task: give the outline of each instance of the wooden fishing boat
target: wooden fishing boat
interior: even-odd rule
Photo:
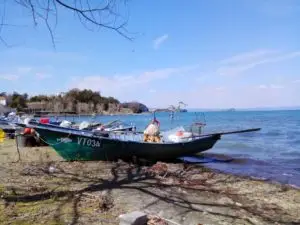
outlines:
[[[225,134],[247,132],[256,131],[260,129],[254,129],[222,133],[215,133],[196,136],[189,138],[178,143],[175,143],[167,140],[163,140],[159,143],[143,142],[142,133],[130,132],[124,134],[120,134],[111,132],[99,132],[95,133],[90,131],[85,131],[65,128],[49,125],[36,124],[31,126],[38,134],[42,141],[43,141],[54,148],[56,152],[66,160],[112,160],[132,158],[134,156],[138,158],[143,158],[149,160],[164,160],[175,159],[182,156],[190,155],[211,149],[224,133]]]

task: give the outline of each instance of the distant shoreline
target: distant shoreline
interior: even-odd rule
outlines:
[[[296,111],[300,110],[300,107],[297,107],[293,108],[234,108],[234,112],[238,112],[253,111]],[[190,112],[227,112],[232,111],[229,108],[227,109],[222,108],[218,109],[211,109],[205,108],[207,109],[195,108],[191,108],[187,110]]]

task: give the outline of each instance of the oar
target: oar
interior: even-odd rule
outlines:
[[[99,123],[92,124],[92,127],[95,127],[101,125],[105,127],[110,125],[114,123],[119,121],[120,120],[115,120],[110,122],[109,122],[105,124]]]
[[[115,120],[113,121],[106,123],[108,124],[103,124],[104,127],[112,124],[121,120]]]
[[[252,132],[261,130],[261,128],[251,128],[253,129],[248,129],[233,131],[224,132],[212,133],[204,134],[193,136],[191,137],[202,137],[206,136],[219,135],[225,135],[232,134],[241,133]],[[185,138],[192,138],[190,137],[182,137]]]
[[[253,129],[248,129],[233,131],[225,132],[221,132],[220,135],[233,134],[238,133],[242,133],[253,132],[261,130],[261,128],[251,128]]]

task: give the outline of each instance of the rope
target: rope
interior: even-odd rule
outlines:
[[[13,163],[15,163],[21,161],[21,157],[19,148],[18,143],[17,137],[22,135],[19,134],[16,134],[16,139],[15,137],[17,150],[18,156],[18,160]]]

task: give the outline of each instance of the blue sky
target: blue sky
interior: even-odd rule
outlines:
[[[54,33],[56,45],[55,50],[52,45],[49,33],[43,23],[39,22],[37,27],[33,27],[32,18],[27,11],[14,5],[7,7],[6,19],[11,23],[21,25],[17,27],[4,27],[0,35],[13,47],[0,46],[0,91],[28,93],[32,95],[40,93],[53,94],[73,88],[87,88],[99,91],[105,96],[113,96],[123,101],[139,100],[151,107],[165,107],[183,100],[190,108],[230,108],[300,106],[300,33],[299,29],[300,11],[300,2],[296,0],[230,0],[226,1],[216,0],[192,0],[187,2],[172,0],[157,1],[159,0],[130,0],[124,13],[129,16],[127,28],[136,39],[129,41],[112,31],[103,29],[97,32],[91,32],[84,28],[71,12],[59,8],[58,23]]]

